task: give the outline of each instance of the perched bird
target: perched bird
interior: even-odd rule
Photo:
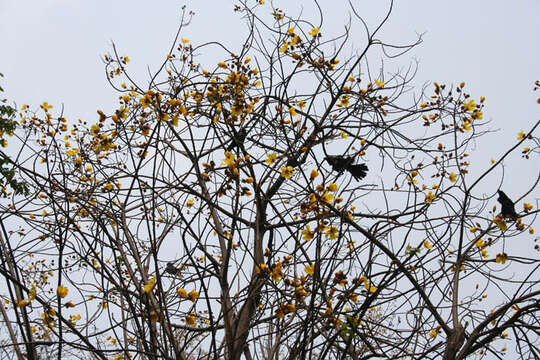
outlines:
[[[333,170],[341,174],[346,170],[358,181],[362,179],[367,175],[368,167],[364,163],[358,164],[353,164],[354,160],[354,157],[350,157],[338,155],[328,155],[325,159],[332,167]]]
[[[514,202],[501,190],[498,190],[498,192],[499,196],[497,200],[501,205],[501,214],[503,218],[507,218],[516,219],[518,216],[515,210]]]
[[[237,132],[233,129],[234,134],[231,140],[230,144],[226,150],[231,151],[234,147],[239,148],[244,142],[247,135],[247,130],[244,128],[242,128]]]
[[[166,272],[172,275],[181,275],[181,271],[176,266],[175,267],[173,262],[168,262],[166,266],[165,271]]]

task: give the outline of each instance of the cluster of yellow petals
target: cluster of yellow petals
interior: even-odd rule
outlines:
[[[436,195],[431,191],[429,191],[427,195],[426,193],[425,200],[425,202],[431,204],[436,197]]]
[[[492,222],[496,224],[499,229],[504,232],[504,230],[505,232],[508,228],[507,224],[504,219],[498,216],[493,218]]]
[[[176,291],[178,296],[182,298],[192,300],[190,301],[194,302],[198,299],[199,295],[199,293],[195,290],[190,291],[189,293],[183,288],[177,288]]]
[[[310,265],[306,265],[304,269],[305,273],[309,275],[313,275],[314,273],[315,268],[314,264],[308,264]]]
[[[281,169],[281,176],[286,179],[290,179],[294,174],[294,168],[291,166],[283,166]]]
[[[156,275],[154,275],[144,286],[144,292],[146,293],[150,293],[154,288],[156,284]]]

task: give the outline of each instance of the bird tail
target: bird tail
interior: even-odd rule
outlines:
[[[367,174],[368,168],[366,164],[360,163],[362,164],[349,165],[347,169],[356,180],[358,181],[364,178]]]

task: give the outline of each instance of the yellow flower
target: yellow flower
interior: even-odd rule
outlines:
[[[22,308],[26,307],[30,302],[28,300],[24,299],[22,300],[17,303],[17,307]]]
[[[283,166],[281,169],[281,176],[285,178],[285,179],[289,179],[293,176],[294,172],[294,168],[291,166]]]
[[[36,297],[36,290],[35,286],[31,286],[33,287],[31,288],[28,294],[29,298],[29,301],[31,301],[35,299]]]
[[[525,135],[526,134],[522,131],[521,130],[518,134],[517,140],[520,140],[524,139]]]
[[[226,151],[225,154],[226,158],[223,160],[222,164],[227,165],[231,170],[235,168],[236,166],[236,159],[235,155]]]
[[[152,291],[155,286],[156,282],[156,275],[154,275],[148,282],[148,283],[144,285],[144,292],[149,293]]]
[[[318,35],[320,30],[320,27],[316,27],[312,29],[309,33],[309,35],[314,37]]]
[[[472,227],[469,229],[471,233],[473,233],[477,232],[478,228],[474,227]]]
[[[437,336],[438,332],[436,329],[434,329],[430,331],[429,336],[429,337],[433,339],[434,338]]]
[[[273,281],[278,282],[282,279],[284,275],[281,269],[282,269],[282,264],[281,262],[277,262],[274,267],[272,271],[272,277]]]
[[[53,108],[53,106],[51,105],[47,103],[49,102],[44,102],[39,106],[46,112],[49,112],[47,111]]]
[[[474,99],[469,99],[469,100],[465,102],[463,106],[466,111],[473,111],[475,109],[476,105]]]
[[[379,87],[383,87],[385,84],[385,82],[384,81],[380,81],[376,79],[374,81]]]
[[[241,105],[232,105],[231,108],[231,114],[234,116],[238,116],[242,114],[242,111],[243,109]]]
[[[348,95],[343,95],[340,100],[340,105],[344,107],[346,107],[350,104],[349,97]]]
[[[507,254],[505,253],[500,253],[496,255],[496,262],[498,263],[505,264],[505,263],[507,259]]]
[[[296,45],[301,42],[301,39],[299,35],[295,34],[294,35],[290,43],[292,46]],[[293,59],[294,57],[296,60],[295,54],[298,58],[298,56],[297,54],[293,52]]]
[[[418,181],[412,177],[411,176],[407,176],[407,178],[408,182],[414,184],[418,184]]]
[[[59,285],[57,289],[57,295],[61,298],[65,298],[67,296],[68,292],[68,288],[61,285]]]
[[[294,28],[292,27],[290,27],[287,31],[289,35],[293,35],[294,33]]]
[[[311,171],[310,178],[312,180],[318,176],[319,174],[319,172],[315,169]]]
[[[225,62],[218,62],[218,67],[226,69],[228,66]]]
[[[100,128],[98,124],[94,124],[91,126],[90,133],[93,136],[97,136],[99,134],[100,130]]]
[[[192,314],[189,315],[185,317],[187,318],[185,320],[187,325],[194,326],[195,326],[195,316]]]
[[[307,274],[312,275],[314,274],[314,265],[312,264],[310,264],[305,266],[304,270]]]
[[[338,238],[339,232],[337,226],[333,225],[329,227],[325,235],[327,239],[328,238],[329,238],[333,240]]]
[[[433,247],[426,238],[423,242],[424,247],[429,250],[433,249]]]
[[[321,202],[328,204],[330,204],[334,197],[334,195],[330,193],[325,191],[321,197]]]
[[[282,306],[282,310],[284,314],[286,314],[291,313],[296,311],[296,307],[295,304],[286,304]]]
[[[478,110],[477,110],[473,112],[471,116],[473,118],[471,119],[479,120],[483,119],[483,112]]]
[[[421,108],[426,108],[428,104],[426,102],[422,102],[420,105]]]
[[[450,181],[453,183],[455,183],[457,180],[457,174],[453,172],[451,172],[449,176]]]
[[[195,290],[193,290],[188,293],[188,295],[189,299],[193,302],[198,299],[199,295],[199,293]]]
[[[295,292],[297,296],[305,297],[309,296],[309,294],[302,285],[300,285],[295,288]]]
[[[508,229],[506,222],[501,218],[499,217],[494,217],[492,221],[496,224],[499,229],[504,232],[505,231]]]
[[[176,291],[179,297],[184,298],[188,298],[188,294],[186,290],[182,288],[177,288]]]
[[[328,190],[332,192],[336,192],[338,188],[337,185],[338,184],[332,183],[328,186]]]
[[[289,43],[286,41],[284,41],[282,46],[279,51],[281,53],[285,53],[288,49]]]
[[[309,225],[307,225],[305,229],[302,230],[302,232],[303,240],[307,241],[312,240],[314,236],[314,232],[312,231],[311,230]]]
[[[265,264],[263,263],[256,266],[257,275],[258,274],[260,274],[268,272],[268,266]]]
[[[272,164],[275,163],[277,156],[278,155],[274,152],[275,153],[269,153],[267,156],[267,158],[265,162],[268,164]]]
[[[289,107],[289,112],[293,117],[297,115],[296,109],[293,107]]]
[[[436,195],[431,191],[429,191],[427,195],[425,197],[425,202],[430,203],[434,202],[433,201],[436,197]]]

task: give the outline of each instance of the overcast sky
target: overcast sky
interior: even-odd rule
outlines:
[[[178,25],[181,5],[196,12],[192,24],[182,35],[197,44],[207,41],[221,41],[234,46],[245,32],[245,25],[232,10],[234,1],[190,1],[166,0],[156,1],[122,0],[108,1],[52,0],[29,1],[17,0],[0,0],[0,35],[1,43],[0,70],[5,76],[1,84],[6,90],[5,96],[19,105],[25,103],[36,106],[44,101],[52,103],[57,111],[63,103],[68,118],[81,118],[91,121],[97,120],[96,109],[111,110],[115,108],[117,96],[107,83],[101,56],[111,50],[111,41],[115,43],[122,55],[129,55],[132,60],[129,69],[139,81],[148,79],[147,68],[155,69],[167,53]],[[478,151],[487,159],[500,155],[505,148],[515,143],[518,131],[525,130],[537,121],[540,106],[535,103],[540,94],[532,91],[534,81],[540,78],[540,49],[538,45],[540,4],[538,0],[502,1],[475,1],[463,0],[447,1],[410,0],[396,2],[394,11],[381,36],[385,40],[397,43],[407,43],[415,40],[417,34],[423,33],[423,43],[402,59],[404,65],[414,59],[420,61],[416,81],[418,85],[434,81],[450,84],[465,81],[469,92],[477,99],[482,95],[487,98],[484,119],[492,120],[489,128],[500,131],[479,143]],[[527,188],[537,176],[539,167],[529,162],[525,167],[517,154],[506,165],[507,171],[503,186],[510,195],[520,195],[520,191],[511,187],[518,184]],[[349,12],[347,2],[321,0],[325,16],[325,27],[341,30]],[[388,2],[378,1],[353,1],[369,23],[374,24],[380,19]],[[276,2],[276,6],[289,8],[294,12],[304,5],[306,15],[313,8],[310,1]]]

